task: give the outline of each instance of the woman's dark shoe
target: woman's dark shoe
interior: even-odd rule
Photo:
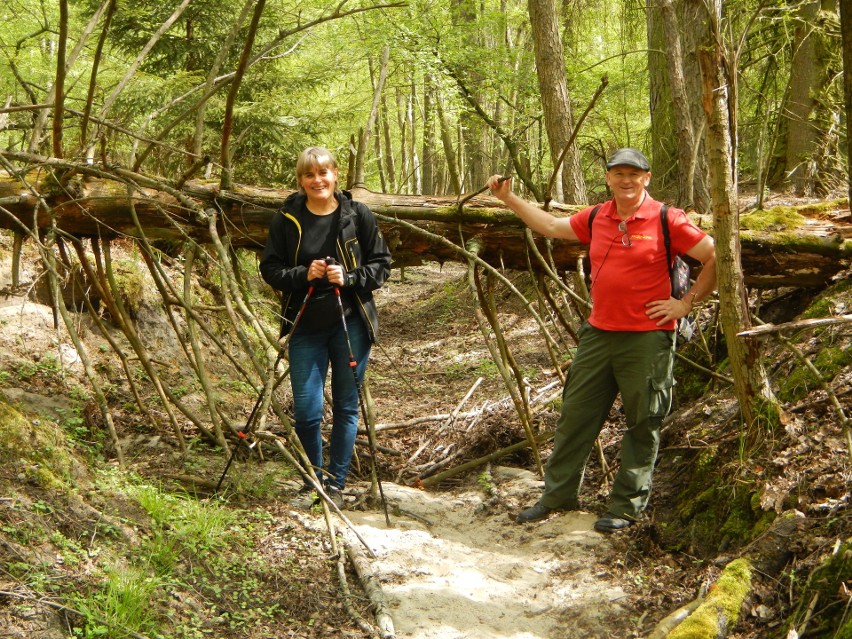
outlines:
[[[612,533],[627,528],[635,523],[635,520],[627,519],[608,513],[605,516],[597,520],[594,526],[594,529],[599,532],[606,533]]]
[[[289,501],[291,506],[304,510],[309,510],[316,501],[317,497],[313,487],[309,485],[305,484],[299,490],[295,497]]]
[[[343,510],[345,506],[344,496],[341,490],[335,487],[330,485],[325,485],[325,491],[332,503],[336,505],[338,509]]]
[[[537,502],[536,504],[523,510],[517,515],[516,520],[517,523],[529,523],[539,521],[545,519],[555,510],[541,504],[541,502]]]

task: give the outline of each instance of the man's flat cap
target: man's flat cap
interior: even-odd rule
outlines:
[[[643,153],[633,148],[621,148],[614,153],[607,162],[606,167],[608,170],[616,166],[630,166],[645,171],[650,171],[650,165],[647,159]]]

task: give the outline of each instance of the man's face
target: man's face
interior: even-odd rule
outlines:
[[[615,166],[606,172],[606,181],[608,185],[617,199],[625,201],[640,199],[650,181],[651,173],[631,166]]]

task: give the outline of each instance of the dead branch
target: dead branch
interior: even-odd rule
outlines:
[[[531,446],[531,444],[527,439],[479,458],[470,461],[427,478],[422,481],[423,487],[434,485],[458,475],[469,471],[491,462],[497,461],[502,458]],[[534,440],[536,445],[540,445],[553,437],[554,432],[546,432],[536,436]]]
[[[389,607],[380,582],[373,572],[369,563],[357,545],[350,543],[348,539],[344,537],[346,552],[370,601],[370,605],[380,630],[382,639],[393,639],[395,635],[394,623],[389,611]]]
[[[115,448],[119,464],[123,468],[125,464],[124,453],[118,437],[113,418],[106,396],[88,352],[85,348],[71,316],[62,300],[54,253],[51,246],[37,242],[41,255],[42,260],[47,269],[49,283],[54,299],[59,301],[54,308],[58,309],[69,335],[82,362],[86,376],[92,387],[101,414],[107,426]],[[49,242],[52,235],[48,235]]]
[[[368,552],[372,558],[376,556],[348,518],[329,497],[323,488],[321,482],[317,480],[313,473],[307,473],[303,469],[311,466],[306,458],[300,464],[297,460],[297,455],[290,451],[282,441],[280,437],[267,431],[257,431],[254,436],[259,440],[270,442],[281,452],[292,466],[303,473],[303,479],[308,482],[320,497],[324,505],[336,513],[357,538]],[[332,543],[335,544],[333,530],[330,529]],[[298,451],[298,457],[304,457],[303,451]]]
[[[766,323],[750,329],[737,333],[737,337],[749,337],[760,336],[779,333],[783,331],[805,329],[840,324],[852,323],[852,314],[848,314],[838,316],[800,320],[777,325],[770,323]]]
[[[493,296],[486,296],[476,275],[476,266],[472,261],[468,268],[468,282],[470,287],[476,294],[479,301],[479,306],[475,311],[478,324],[494,361],[509,393],[532,449],[537,468],[542,475],[543,468],[539,451],[534,438],[528,404],[523,397],[524,388],[522,379],[517,375],[517,366],[513,366],[516,376],[512,378],[506,365],[509,353],[499,327],[499,323],[493,304]],[[488,326],[494,332],[494,340],[489,339]]]

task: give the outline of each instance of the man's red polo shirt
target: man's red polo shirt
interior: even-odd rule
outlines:
[[[658,328],[655,320],[648,318],[645,306],[648,302],[670,298],[671,290],[660,216],[661,203],[654,200],[646,193],[645,199],[635,214],[625,221],[631,245],[625,246],[622,240],[625,234],[617,229],[622,220],[617,216],[615,202],[611,200],[602,205],[593,222],[593,230],[590,238],[588,220],[593,206],[570,217],[570,223],[580,242],[590,244],[592,310],[589,320],[591,325],[601,330],[628,331],[675,330],[674,320]],[[685,253],[696,245],[706,234],[689,220],[681,209],[669,208],[667,218],[670,231],[672,256]]]

